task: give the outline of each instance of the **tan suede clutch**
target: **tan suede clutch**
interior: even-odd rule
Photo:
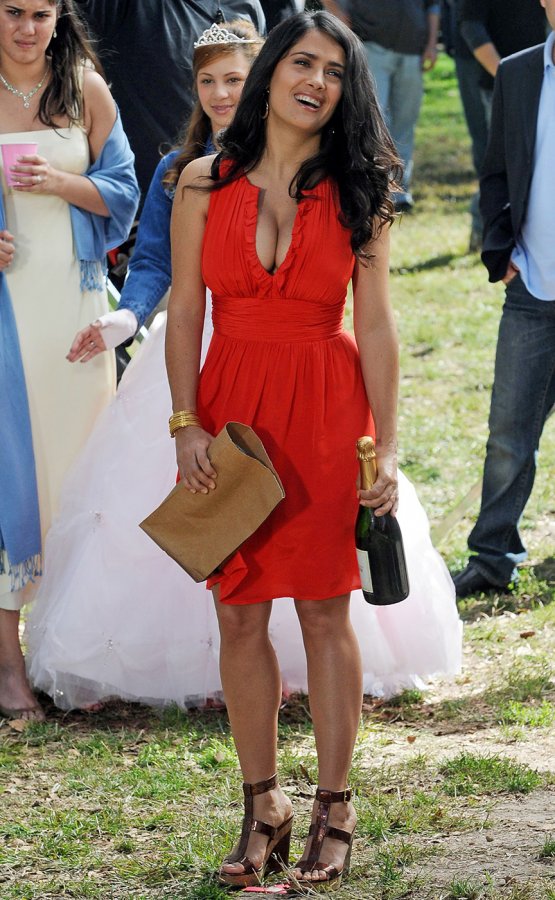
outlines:
[[[216,488],[207,494],[192,493],[179,482],[157,509],[140,523],[140,527],[197,582],[203,581],[243,543],[264,521],[285,495],[283,487],[262,443],[251,427],[237,422],[228,422],[216,437],[209,448],[209,457],[217,473]]]

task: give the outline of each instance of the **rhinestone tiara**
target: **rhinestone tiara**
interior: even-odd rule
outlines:
[[[194,49],[204,46],[209,46],[213,45],[239,43],[243,44],[256,43],[256,40],[242,38],[223,28],[214,22],[211,27],[205,30],[194,44]]]

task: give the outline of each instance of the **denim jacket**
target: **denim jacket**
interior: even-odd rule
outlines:
[[[168,188],[162,184],[163,178],[180,151],[175,150],[163,157],[157,166],[149,188],[141,215],[134,252],[131,258],[128,275],[123,288],[118,309],[130,309],[136,316],[139,329],[154,310],[170,286],[171,274],[170,222],[175,188]]]

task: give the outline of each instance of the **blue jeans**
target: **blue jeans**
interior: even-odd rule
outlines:
[[[489,423],[490,434],[487,444],[480,514],[468,540],[469,549],[477,555],[471,557],[469,563],[494,584],[505,586],[515,577],[515,564],[525,560],[526,552],[519,533],[518,524],[533,487],[539,443],[546,417],[555,403],[555,301],[541,301],[530,295],[518,274],[506,288],[506,297],[499,329]]]
[[[412,201],[410,190],[413,165],[414,136],[423,94],[422,63],[420,54],[404,54],[389,50],[373,42],[365,42],[365,47],[370,68],[376,82],[377,96],[391,134],[404,167],[403,193],[396,195],[396,199]]]
[[[479,81],[483,69],[479,62],[473,57],[455,57],[455,61],[458,85],[467,127],[471,138],[473,163],[476,173],[479,175],[484,160],[488,136],[488,120]]]
[[[486,112],[479,81],[483,70],[479,62],[473,57],[455,56],[455,61],[459,91],[468,130],[471,137],[473,165],[478,176],[484,160],[488,136],[488,118]],[[479,209],[479,190],[473,196],[470,209],[472,220],[472,229],[478,233],[482,232],[482,221]]]

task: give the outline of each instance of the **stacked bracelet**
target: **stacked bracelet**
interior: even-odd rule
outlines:
[[[199,418],[195,412],[190,410],[183,410],[172,414],[169,419],[169,427],[170,435],[173,439],[177,431],[182,428],[189,426],[201,427],[201,423]]]

